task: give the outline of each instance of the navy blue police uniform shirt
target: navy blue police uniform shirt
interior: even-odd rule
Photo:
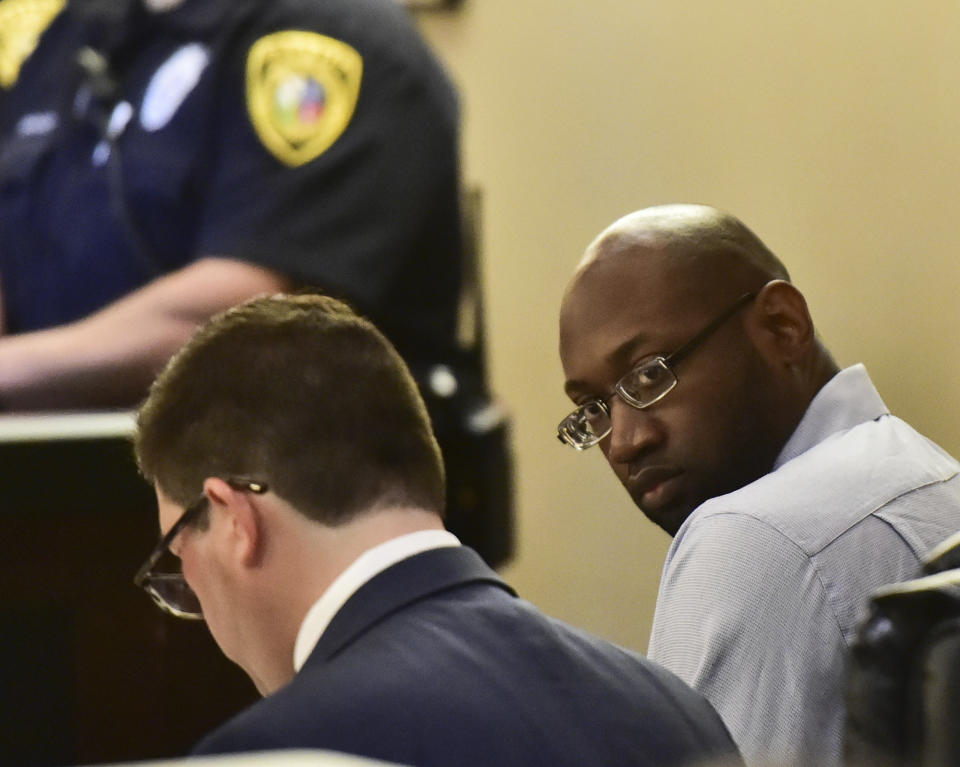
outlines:
[[[391,0],[190,0],[174,11],[151,15],[137,3],[112,35],[81,12],[83,0],[74,0],[50,23],[4,99],[0,123],[0,276],[8,332],[30,331],[79,319],[155,278],[205,255],[229,257],[274,269],[304,287],[316,287],[348,300],[380,326],[410,361],[440,357],[453,344],[460,276],[458,109],[454,89],[403,10]],[[110,68],[101,76],[75,63],[85,44],[104,52]]]

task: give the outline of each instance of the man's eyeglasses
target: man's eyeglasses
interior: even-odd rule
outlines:
[[[134,577],[134,584],[147,592],[159,607],[176,617],[201,620],[203,616],[199,600],[184,578],[179,559],[168,549],[177,535],[186,527],[196,522],[207,508],[206,494],[201,494],[196,500],[187,506],[181,516],[160,540]],[[225,480],[233,489],[262,494],[268,490],[267,484],[243,479]]]
[[[678,380],[673,368],[743,307],[756,297],[757,293],[751,292],[741,296],[729,307],[678,349],[667,356],[653,355],[644,358],[615,384],[613,392],[634,408],[643,409],[659,401],[677,385]],[[592,398],[582,404],[560,422],[558,426],[558,439],[581,451],[599,443],[612,429],[608,402],[602,398]]]

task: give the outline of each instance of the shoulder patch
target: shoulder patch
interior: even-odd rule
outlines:
[[[317,33],[295,30],[288,30],[265,35],[252,45],[247,58],[246,82],[247,104],[252,124],[265,147],[279,160],[289,166],[296,167],[316,158],[329,148],[341,135],[351,120],[359,93],[363,64],[361,55],[347,43]]]
[[[9,89],[16,83],[22,64],[36,48],[40,36],[64,7],[66,0],[0,0],[0,87]]]

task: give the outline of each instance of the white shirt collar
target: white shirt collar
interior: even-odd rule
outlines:
[[[460,542],[453,534],[445,530],[423,530],[397,537],[370,549],[362,554],[336,578],[307,613],[301,625],[294,647],[294,670],[299,672],[329,624],[338,611],[357,590],[376,575],[399,561],[428,550],[437,548],[459,546]]]

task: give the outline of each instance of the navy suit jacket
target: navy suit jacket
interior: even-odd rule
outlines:
[[[197,744],[194,753],[208,754],[281,748],[322,748],[423,767],[572,767],[616,765],[635,767],[692,764],[710,759],[738,757],[727,730],[709,704],[670,673],[638,655],[548,617],[515,594],[470,548],[456,547],[429,550],[393,565],[362,586],[337,613],[302,669],[288,685],[245,710]]]

